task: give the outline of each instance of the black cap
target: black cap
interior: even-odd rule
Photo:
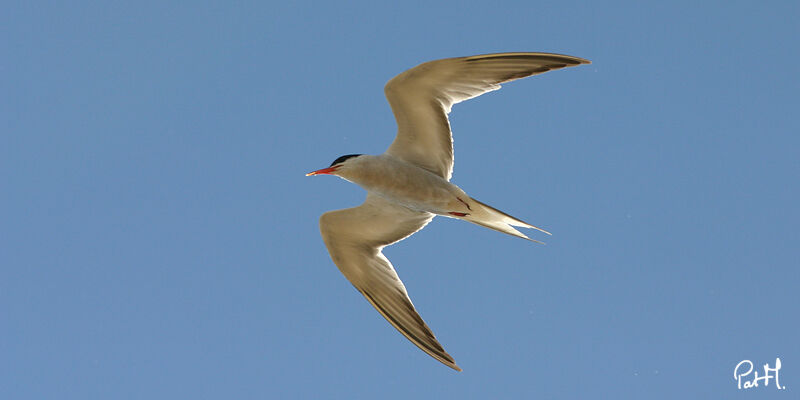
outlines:
[[[350,158],[356,157],[361,155],[363,154],[351,154],[349,155],[344,155],[339,157],[335,160],[332,162],[330,166],[333,166],[337,164],[341,163]]]

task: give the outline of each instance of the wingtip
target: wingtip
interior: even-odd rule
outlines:
[[[462,368],[459,367],[452,358],[445,360],[436,359],[439,361],[443,364],[452,369],[459,372],[462,372]]]

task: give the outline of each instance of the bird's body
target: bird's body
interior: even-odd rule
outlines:
[[[420,167],[388,154],[380,155],[360,155],[350,161],[348,165],[337,171],[337,175],[392,203],[417,211],[454,218],[461,219],[529,240],[533,240],[515,229],[511,225],[529,228],[540,229],[483,204],[467,195],[461,188],[438,175]]]
[[[417,211],[421,211],[445,216],[449,211],[468,212],[467,207],[456,199],[467,197],[466,193],[455,185],[435,174],[420,167],[390,155],[381,155],[362,155],[352,161],[358,167],[351,169],[343,169],[339,176],[349,181],[357,184],[363,188],[390,201]]]
[[[499,88],[501,83],[560,68],[589,63],[581,58],[547,53],[503,53],[439,60],[425,63],[404,72],[388,82],[385,91],[398,123],[398,135],[383,155],[349,155],[340,157],[327,168],[312,172],[307,175],[329,174],[339,176],[360,186],[368,192],[366,201],[358,207],[328,212],[320,218],[321,233],[333,261],[347,278],[388,321],[414,344],[436,359],[456,370],[461,370],[446,352],[417,312],[393,267],[381,251],[384,247],[401,240],[421,229],[437,215],[460,219],[535,242],[513,227],[531,228],[546,232],[474,199],[450,181],[454,159],[448,115],[453,104]]]

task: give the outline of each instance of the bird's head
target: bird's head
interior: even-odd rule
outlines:
[[[356,158],[362,154],[351,154],[341,156],[334,160],[329,167],[310,172],[305,175],[308,176],[324,174],[336,175],[341,176],[341,173],[352,167]]]

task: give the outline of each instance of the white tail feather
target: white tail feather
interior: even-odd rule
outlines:
[[[543,242],[530,238],[513,227],[514,226],[535,229],[547,234],[551,235],[550,233],[540,228],[536,227],[496,209],[481,202],[473,198],[470,199],[479,206],[473,208],[472,212],[465,216],[459,218],[467,221],[504,233],[539,243],[544,244]]]

